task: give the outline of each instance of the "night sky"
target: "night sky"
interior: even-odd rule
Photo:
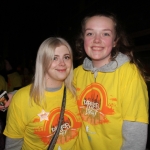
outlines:
[[[24,1],[16,2],[3,0],[0,2],[1,20],[1,28],[0,32],[1,48],[1,55],[5,56],[14,57],[14,59],[19,59],[21,60],[29,58],[29,59],[35,57],[39,46],[42,42],[42,41],[51,36],[61,36],[65,38],[69,41],[73,40],[73,38],[77,32],[77,31],[80,26],[80,22],[84,15],[92,10],[97,9],[101,9],[111,11],[117,14],[118,16],[126,26],[127,31],[130,33],[135,32],[141,30],[150,29],[150,9],[149,0],[138,1],[134,1],[120,0],[100,0],[87,0],[83,1],[77,0],[56,0],[52,2],[47,0],[39,0],[28,2]],[[149,36],[147,39],[149,40]]]

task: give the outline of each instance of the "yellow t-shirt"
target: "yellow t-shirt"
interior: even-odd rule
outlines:
[[[21,88],[22,86],[22,79],[18,72],[14,72],[9,74],[8,75],[8,92],[12,92],[12,91],[16,89],[14,88]]]
[[[7,90],[7,84],[3,76],[0,75],[0,90]]]
[[[30,106],[29,99],[29,94],[30,86],[26,86],[18,91],[14,96],[8,110],[7,119],[7,124],[3,134],[11,138],[23,138],[24,140],[22,148],[24,150],[46,150],[57,128],[58,121],[60,113],[60,109],[62,101],[63,93],[63,86],[60,90],[53,92],[45,92],[45,101],[47,105],[46,107],[42,108],[34,103]],[[88,143],[88,138],[86,135],[86,133],[82,127],[82,123],[77,104],[75,99],[69,91],[67,91],[66,104],[65,112],[64,117],[64,122],[62,126],[61,124],[61,129],[59,135],[55,148],[55,150],[86,150],[84,149],[91,150],[87,147]]]
[[[122,143],[123,139],[122,134],[122,125],[124,120],[148,123],[148,94],[146,85],[138,71],[135,65],[127,62],[113,72],[98,72],[96,79],[94,79],[94,74],[90,71],[85,71],[82,66],[80,66],[74,70],[74,83],[77,89],[77,97],[78,105],[81,115],[82,119],[84,123],[87,134],[88,134],[90,143],[93,150],[120,150]]]

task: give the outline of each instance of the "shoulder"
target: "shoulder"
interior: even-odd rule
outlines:
[[[125,63],[120,67],[117,69],[127,74],[134,73],[139,74],[140,73],[138,69],[134,63],[127,62]]]
[[[121,66],[118,70],[120,73],[124,78],[125,81],[127,79],[131,80],[135,80],[138,81],[136,80],[140,81],[139,80],[144,82],[144,80],[139,70],[134,63],[126,62],[125,64]]]
[[[27,109],[28,103],[29,105],[29,101],[30,95],[29,94],[30,90],[30,86],[25,86],[27,87],[24,87],[18,90],[13,96],[10,104],[9,109],[14,110],[14,109],[18,110],[22,110]]]
[[[74,68],[74,70],[83,69],[83,66],[81,65],[77,66],[79,67]]]
[[[74,74],[78,74],[79,72],[84,71],[83,66],[82,65],[78,66],[78,67],[74,69]]]
[[[3,76],[0,75],[0,90],[7,90],[7,84]]]
[[[19,78],[21,78],[21,76],[18,72],[14,72],[14,77]]]
[[[29,98],[30,90],[31,85],[27,85],[29,86],[26,86],[20,89],[14,94],[13,99],[19,99],[22,98],[20,99]]]
[[[9,74],[8,75],[9,78],[14,78],[12,79],[16,78],[20,78],[21,76],[18,72],[14,71],[16,72],[13,72]]]
[[[4,82],[5,82],[5,81],[4,77],[0,75],[0,79],[1,83]]]

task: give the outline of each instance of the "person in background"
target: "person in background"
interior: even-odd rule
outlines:
[[[3,102],[2,104],[3,99],[0,99],[0,108],[1,106],[0,111],[1,109],[0,114],[0,150],[3,150],[5,146],[5,135],[4,137],[3,132],[6,122],[6,117],[7,111],[5,111],[6,109],[4,105],[3,107]],[[7,91],[7,82],[8,80],[5,68],[5,63],[4,59],[0,53],[0,95],[4,92],[2,91]]]
[[[4,77],[6,83],[7,82],[8,82],[7,72],[6,71],[5,62],[4,58],[0,55],[0,75]]]
[[[2,90],[6,90],[7,92],[7,84],[3,76],[1,74],[0,76],[0,92]]]
[[[18,72],[16,70],[15,65],[12,64],[15,64],[15,60],[12,60],[7,58],[6,60],[5,58],[5,65],[7,73],[8,81],[8,87],[7,85],[8,89],[7,91],[9,92],[13,92],[12,91],[20,89],[22,86],[22,79]]]
[[[85,17],[82,22],[82,31],[76,42],[76,46],[81,58],[84,58],[83,64],[74,69],[74,81],[77,91],[77,101],[82,119],[84,123],[89,139],[91,146],[93,150],[145,150],[146,148],[148,125],[148,94],[147,87],[145,82],[149,80],[149,77],[145,76],[144,72],[134,57],[132,52],[132,48],[128,39],[119,22],[114,14],[107,12],[96,12]]]
[[[5,108],[3,105],[4,109],[3,107],[2,111],[0,111],[0,149],[4,149],[5,145],[5,136],[3,135],[3,131],[5,126],[6,118],[6,112],[2,112],[6,109]],[[7,84],[3,76],[0,75],[0,93],[1,95],[1,91],[7,91]],[[0,101],[0,106],[1,104],[1,99]]]
[[[31,83],[32,81],[33,76],[32,75],[28,67],[24,67],[23,69],[22,78],[22,85],[25,86]]]
[[[18,90],[13,97],[10,105],[8,109],[6,126],[4,131],[4,135],[6,135],[6,139],[5,150],[21,150],[27,150],[31,149],[46,150],[51,142],[52,138],[56,132],[60,113],[61,105],[65,92],[63,92],[66,86],[66,103],[64,115],[63,123],[60,130],[58,139],[54,149],[59,150],[91,150],[86,133],[82,127],[82,121],[78,109],[76,101],[76,91],[74,87],[72,82],[73,74],[73,68],[72,59],[73,59],[71,47],[69,45],[64,39],[56,37],[50,37],[43,42],[40,46],[37,54],[35,72],[33,83],[29,85]]]

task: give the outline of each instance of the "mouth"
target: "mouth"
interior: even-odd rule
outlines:
[[[65,69],[55,69],[59,72],[65,72],[67,70]]]
[[[90,48],[94,51],[100,51],[104,49],[104,47],[98,46],[93,46]]]

